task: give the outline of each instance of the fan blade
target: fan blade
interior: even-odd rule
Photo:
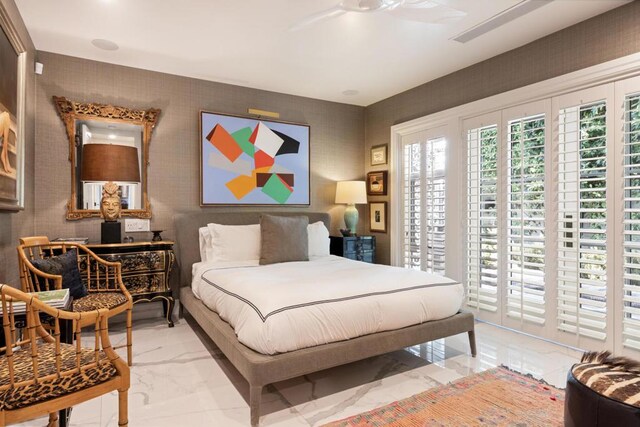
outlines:
[[[429,0],[408,0],[403,3],[402,2],[402,7],[410,9],[429,9],[434,8],[440,6],[439,4],[433,1]]]
[[[319,12],[310,15],[306,17],[289,27],[288,31],[297,31],[313,25],[319,22],[342,15],[347,12],[338,5],[332,8]]]

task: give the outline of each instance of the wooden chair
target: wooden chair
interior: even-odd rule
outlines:
[[[85,246],[77,243],[37,243],[29,245],[22,244],[17,247],[19,262],[21,286],[23,292],[33,292],[56,289],[62,289],[62,276],[49,274],[39,270],[32,264],[32,260],[45,258],[65,253],[71,249],[76,249],[78,257],[78,266],[84,283],[88,292],[87,296],[73,300],[73,311],[79,313],[92,311],[103,308],[108,310],[108,318],[126,312],[127,361],[130,367],[132,363],[132,311],[133,303],[132,298],[122,281],[120,263],[107,261],[99,257]],[[82,318],[81,327],[91,324]],[[38,238],[24,238],[20,240],[27,242],[31,239],[42,239]]]
[[[102,309],[81,313],[68,312],[52,308],[31,295],[6,285],[0,285],[2,327],[6,345],[0,348],[0,426],[21,422],[49,414],[50,426],[56,425],[57,411],[117,390],[119,394],[119,426],[128,426],[128,391],[130,384],[130,371],[127,365],[111,347],[108,332],[108,309]],[[72,320],[74,325],[75,345],[60,343],[60,320]],[[94,325],[94,341],[92,349],[82,347],[81,327],[83,323]],[[15,325],[16,315],[26,317],[26,328],[23,338],[19,339]],[[40,314],[48,314],[53,320],[53,334],[49,334],[44,328],[40,319]],[[18,314],[20,303],[26,314]]]
[[[36,245],[49,244],[50,242],[48,236],[33,236],[29,237],[24,237],[19,239],[20,244],[23,245],[29,246]]]

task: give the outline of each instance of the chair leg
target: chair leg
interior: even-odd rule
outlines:
[[[470,330],[472,331],[468,331],[469,340],[471,352],[472,357],[476,357],[477,353],[475,335],[475,330]]]
[[[118,390],[119,406],[119,411],[118,426],[123,427],[128,427],[128,389],[123,390]]]
[[[60,424],[58,424],[59,417],[58,419],[58,414],[57,412],[53,412],[49,414],[49,418],[48,427],[56,427]]]
[[[132,355],[132,308],[127,309],[126,320],[127,345],[127,356],[128,366],[132,366],[132,360],[133,362]]]

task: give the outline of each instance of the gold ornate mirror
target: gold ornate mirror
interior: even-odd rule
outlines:
[[[151,210],[147,190],[150,138],[160,113],[159,109],[136,110],[109,105],[93,103],[78,103],[54,96],[53,101],[65,126],[69,142],[69,159],[71,166],[71,194],[67,207],[66,219],[71,220],[100,216],[100,205],[102,189],[106,182],[90,180],[87,176],[82,177],[84,147],[88,144],[116,145],[136,147],[138,155],[139,181],[118,182],[117,178],[111,180],[118,184],[122,208],[122,216],[145,218],[151,218]],[[86,176],[87,165],[83,165]]]

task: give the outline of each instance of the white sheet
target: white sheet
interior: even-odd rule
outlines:
[[[464,291],[462,285],[448,278],[413,270],[365,263],[334,256],[328,256],[309,261],[259,266],[255,263],[232,264],[196,263],[193,267],[192,291],[209,308],[215,311],[234,328],[240,342],[263,354],[275,354],[347,339],[377,332],[395,329],[451,316],[461,308]]]

